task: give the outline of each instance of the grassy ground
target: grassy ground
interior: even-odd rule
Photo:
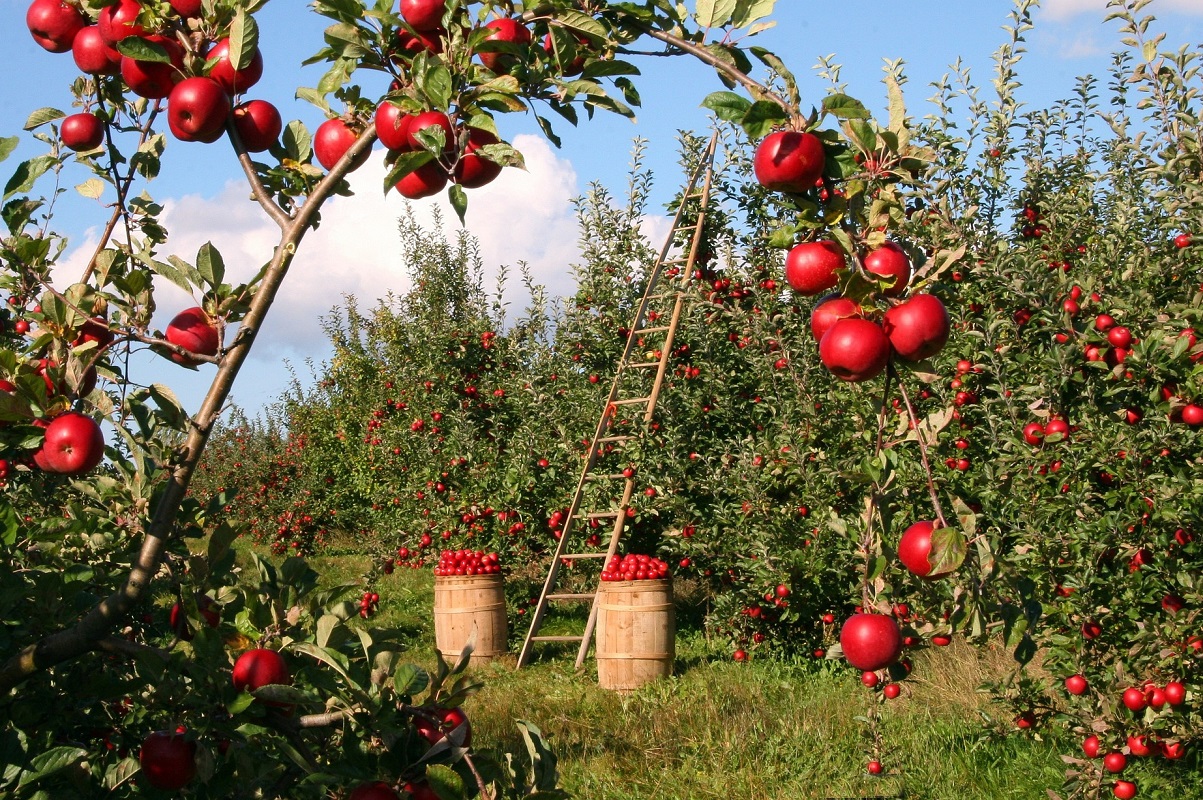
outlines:
[[[901,697],[880,706],[851,671],[834,663],[784,663],[760,659],[741,665],[724,659],[697,634],[679,634],[676,675],[623,697],[597,687],[591,660],[582,675],[573,671],[574,652],[550,653],[527,669],[516,671],[513,656],[476,669],[486,688],[466,704],[477,744],[523,750],[512,720],[531,720],[548,736],[558,756],[565,789],[586,800],[664,800],[906,797],[955,800],[1047,797],[1046,789],[1060,787],[1065,767],[1059,756],[1073,745],[1029,735],[987,734],[982,715],[1004,714],[976,689],[986,678],[1008,668],[1008,657],[1002,652],[983,652],[961,645],[919,654]],[[433,579],[428,571],[400,570],[372,587],[382,598],[374,624],[415,630],[414,661],[433,664]],[[346,554],[312,559],[327,583],[356,582],[367,568],[364,558]],[[875,746],[865,715],[879,709],[877,754],[886,768],[883,777],[869,777],[865,769]],[[1174,797],[1203,797],[1175,792]]]

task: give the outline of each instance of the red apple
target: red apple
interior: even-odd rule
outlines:
[[[1081,625],[1081,632],[1084,638],[1088,640],[1092,640],[1100,636],[1103,630],[1101,624],[1096,621],[1088,620]]]
[[[399,193],[408,199],[420,199],[432,196],[439,193],[448,183],[447,171],[436,161],[430,161],[416,169],[399,180],[395,186]]]
[[[836,321],[843,318],[862,316],[863,310],[856,301],[838,294],[832,294],[826,296],[818,301],[812,310],[810,320],[810,325],[813,338],[817,343]]]
[[[1097,757],[1101,747],[1100,738],[1096,735],[1090,735],[1083,741],[1082,748],[1084,754],[1089,758],[1093,758]]]
[[[51,53],[64,53],[71,49],[76,35],[88,22],[76,6],[60,0],[33,0],[26,13],[26,24],[36,43]]]
[[[796,131],[779,131],[770,134],[758,145],[754,158],[754,172],[758,182],[767,189],[774,191],[800,193],[812,189],[821,177],[825,164],[825,155],[822,142],[815,134]]]
[[[42,445],[33,457],[34,464],[45,472],[75,476],[87,473],[100,463],[104,454],[104,437],[99,425],[92,418],[76,412],[67,412],[52,419],[46,427]]]
[[[1037,445],[1042,444],[1045,433],[1045,427],[1041,423],[1035,422],[1031,422],[1024,426],[1022,433],[1025,442],[1032,445]]]
[[[1193,403],[1183,406],[1180,413],[1182,422],[1193,427],[1197,427],[1203,424],[1203,407]]]
[[[1067,678],[1064,683],[1067,692],[1072,695],[1079,696],[1085,693],[1088,688],[1088,683],[1084,676],[1076,674]]]
[[[471,741],[471,725],[461,708],[434,709],[430,710],[431,716],[436,717],[438,721],[421,717],[415,717],[413,723],[417,731],[431,744],[437,743],[446,735],[457,729],[462,725],[464,729],[463,746],[468,747]]]
[[[834,287],[838,282],[836,271],[846,266],[844,251],[834,241],[825,240],[813,242],[805,242],[797,245],[791,249],[786,258],[786,278],[793,290],[804,295],[816,295],[825,290]]]
[[[480,188],[490,183],[499,176],[503,168],[502,165],[475,153],[482,147],[499,142],[498,138],[489,131],[469,127],[467,144],[462,155],[456,164],[454,174],[455,182],[466,188]]]
[[[852,616],[841,626],[840,643],[845,657],[852,666],[863,671],[876,671],[887,667],[896,662],[901,653],[902,647],[901,634],[894,618],[882,614],[860,613]]]
[[[1131,781],[1119,780],[1114,783],[1112,790],[1114,796],[1119,800],[1131,800],[1137,796],[1137,785]]]
[[[196,775],[196,742],[188,741],[183,735],[167,731],[158,731],[151,734],[143,741],[139,758],[141,770],[148,783],[158,789],[172,791],[179,790],[189,783]]]
[[[1175,681],[1169,681],[1164,688],[1164,692],[1167,700],[1171,706],[1177,706],[1183,704],[1185,700],[1185,687],[1181,682]]]
[[[1133,756],[1140,757],[1148,757],[1152,751],[1148,744],[1147,736],[1139,735],[1131,735],[1127,737],[1127,744],[1130,752]]]
[[[885,278],[891,278],[883,292],[886,296],[892,297],[900,295],[904,292],[909,282],[911,273],[911,262],[901,247],[893,242],[886,242],[879,248],[867,254],[863,260],[863,265],[868,272]]]
[[[819,345],[819,352],[822,363],[835,375],[845,381],[858,382],[872,379],[884,370],[889,360],[890,352],[889,340],[880,326],[869,320],[861,318],[845,318],[836,321],[824,336]]]
[[[572,77],[582,74],[586,60],[584,55],[578,50],[571,61],[562,67],[562,77]],[[553,59],[556,55],[556,47],[552,35],[549,31],[545,36],[543,42],[543,48]],[[590,40],[580,36],[576,36],[579,47],[588,48]]]
[[[932,580],[945,576],[955,570],[947,569],[941,572],[933,572],[933,565],[929,562],[932,546],[932,536],[937,523],[933,521],[920,521],[911,525],[901,536],[897,550],[899,559],[908,570],[919,577]]]
[[[240,94],[256,84],[263,75],[263,57],[257,46],[254,50],[249,61],[242,69],[235,69],[230,52],[230,40],[226,38],[218,42],[206,53],[206,62],[215,62],[207,75],[215,81],[230,95]]]
[[[92,74],[115,74],[119,71],[121,54],[104,39],[96,25],[86,25],[76,34],[71,48],[74,61],[81,72]]]
[[[407,24],[417,31],[430,31],[440,27],[446,10],[444,0],[400,0],[400,14]]]
[[[887,310],[884,315],[882,326],[894,351],[904,360],[915,362],[932,357],[941,351],[949,338],[951,327],[949,316],[943,303],[931,294],[918,294]]]
[[[260,648],[249,650],[241,654],[234,664],[232,676],[233,684],[237,691],[252,691],[268,685],[290,685],[292,681],[288,668],[282,657],[277,651]]]
[[[63,145],[77,152],[87,152],[97,149],[103,143],[105,127],[103,121],[93,113],[81,112],[65,117],[60,124],[60,135]]]
[[[444,144],[441,152],[448,153],[456,148],[456,139],[455,132],[450,120],[446,114],[440,111],[426,111],[411,117],[406,127],[406,141],[409,149],[414,151],[424,149],[422,144],[417,137],[418,133],[424,131],[432,132],[436,129],[442,129]]]
[[[1170,760],[1177,760],[1183,758],[1186,754],[1186,749],[1184,744],[1179,741],[1174,741],[1170,742],[1160,742],[1159,751],[1163,758]]]
[[[1122,699],[1123,704],[1131,711],[1138,713],[1144,710],[1148,705],[1145,693],[1141,690],[1134,687],[1130,687],[1123,692]]]
[[[182,17],[199,17],[203,12],[202,0],[169,0],[171,7],[176,13]]]
[[[396,49],[412,57],[422,52],[441,54],[443,51],[442,28],[429,31],[419,31],[415,34],[405,29],[397,30]],[[400,64],[406,59],[394,57],[393,61]]]
[[[359,134],[340,117],[323,122],[314,133],[313,142],[314,153],[321,165],[327,170],[331,170],[358,138]],[[370,153],[366,149],[352,165],[352,169],[358,168],[366,161]]]
[[[115,340],[116,334],[109,326],[108,321],[102,317],[94,317],[85,321],[79,328],[76,338],[72,343],[72,347],[79,347],[89,342],[96,342],[98,348],[108,347]]]
[[[168,123],[173,134],[182,141],[214,142],[222,135],[231,111],[230,99],[225,90],[216,80],[203,77],[189,77],[176,84],[168,97]]]
[[[512,18],[502,17],[491,21],[483,27],[489,31],[483,41],[488,42],[504,43],[520,47],[531,44],[532,37],[529,29],[520,21]],[[518,57],[510,53],[496,52],[480,52],[479,57],[484,66],[496,74],[507,74],[518,62]]]
[[[1175,246],[1181,249],[1188,247],[1192,244],[1192,238],[1190,234],[1182,233],[1175,236],[1174,241]]]
[[[1044,432],[1046,437],[1059,436],[1063,439],[1067,438],[1070,432],[1070,426],[1064,419],[1054,418],[1044,425]]]
[[[159,35],[145,36],[146,41],[159,46],[165,50],[169,56],[170,62],[141,61],[122,55],[120,69],[123,79],[132,92],[147,99],[163,99],[168,97],[176,82],[183,78],[183,49],[175,40]]]
[[[100,34],[109,44],[114,45],[118,42],[130,36],[140,36],[145,33],[145,29],[137,23],[137,19],[142,10],[142,5],[136,0],[119,0],[115,4],[106,6],[100,10],[97,22]]]
[[[232,113],[234,124],[244,148],[249,152],[254,153],[267,151],[277,142],[282,130],[282,118],[276,107],[268,101],[254,99],[243,103],[235,107]]]
[[[1094,324],[1095,329],[1101,332],[1108,332],[1116,323],[1113,317],[1108,314],[1098,314]]]
[[[387,782],[376,782],[361,784],[353,790],[348,799],[349,800],[400,800],[398,795]]]
[[[381,143],[389,150],[402,151],[407,151],[411,149],[408,138],[409,128],[416,115],[409,114],[396,105],[386,100],[378,105],[375,117],[376,133]]]
[[[1112,346],[1118,348],[1128,348],[1132,341],[1132,335],[1129,329],[1123,326],[1113,326],[1107,330],[1107,339]]]
[[[217,354],[220,342],[218,328],[201,307],[194,307],[178,313],[170,322],[165,332],[165,337],[168,342],[200,355],[213,356]],[[191,359],[174,351],[170,356],[172,360],[185,365],[194,366],[202,362]]]
[[[441,800],[428,783],[424,781],[413,781],[405,784],[404,789],[410,800]]]
[[[1112,752],[1104,756],[1103,763],[1104,769],[1112,773],[1120,773],[1126,766],[1127,760],[1124,754],[1120,752]]]

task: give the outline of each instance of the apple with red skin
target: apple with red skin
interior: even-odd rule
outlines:
[[[313,134],[313,151],[319,162],[326,170],[331,170],[358,138],[359,133],[348,125],[341,117],[324,121]],[[352,171],[362,165],[370,155],[370,151],[366,150],[351,164]]]
[[[904,360],[913,362],[931,358],[942,350],[948,340],[951,329],[950,319],[943,302],[931,294],[918,294],[888,309],[884,314],[882,326],[895,353]]]
[[[182,788],[192,781],[196,774],[196,743],[188,740],[181,734],[168,731],[157,731],[146,737],[142,744],[139,761],[142,773],[153,787],[163,790],[174,791]]]
[[[901,686],[896,683],[889,683],[883,687],[882,693],[886,699],[895,699],[899,697],[901,693]]]
[[[1123,704],[1131,711],[1138,713],[1144,710],[1148,704],[1145,693],[1140,689],[1134,687],[1130,687],[1123,692],[1122,699]]]
[[[1090,640],[1097,638],[1102,632],[1102,627],[1100,623],[1091,620],[1083,623],[1081,627],[1081,633],[1085,639]]]
[[[1137,787],[1135,783],[1123,780],[1115,781],[1112,789],[1113,795],[1119,800],[1131,800],[1137,796]]]
[[[417,31],[430,31],[440,27],[445,13],[445,0],[400,0],[400,14],[407,24]]]
[[[60,125],[60,137],[64,146],[76,152],[87,152],[97,149],[103,143],[105,127],[103,122],[93,113],[81,112],[64,117]]]
[[[417,115],[409,114],[396,105],[386,100],[377,107],[375,118],[376,130],[379,141],[389,150],[400,151],[406,151],[411,150],[408,137],[410,125]]]
[[[826,296],[818,301],[812,310],[810,320],[811,333],[816,343],[820,342],[823,336],[838,319],[862,316],[863,310],[860,304],[850,298],[837,294],[832,294]]]
[[[1185,686],[1181,682],[1175,681],[1170,681],[1164,686],[1164,691],[1167,702],[1172,706],[1177,706],[1185,703]]]
[[[217,327],[201,307],[194,307],[178,313],[170,322],[165,332],[165,339],[169,342],[197,355],[213,356],[217,354],[220,343],[220,339]],[[170,356],[172,360],[184,365],[195,366],[203,362],[172,352]]]
[[[1133,756],[1140,757],[1146,757],[1152,752],[1145,736],[1131,735],[1127,737],[1127,744],[1130,752]]]
[[[258,98],[242,103],[234,108],[232,114],[234,124],[244,148],[249,152],[254,153],[267,151],[277,142],[282,130],[282,118],[277,108],[270,102]]]
[[[172,605],[169,616],[169,623],[176,635],[183,641],[190,641],[195,637],[189,626],[183,607],[178,602]],[[206,595],[198,594],[196,598],[198,610],[209,628],[216,628],[220,622],[220,614],[213,600]]]
[[[879,675],[873,671],[863,671],[860,678],[862,684],[868,688],[875,688],[878,684],[880,680]]]
[[[1067,438],[1070,432],[1070,426],[1064,419],[1054,418],[1044,425],[1044,432],[1046,437],[1058,435],[1063,439]]]
[[[360,784],[350,795],[348,800],[400,800],[399,795],[394,791],[390,785],[384,782],[376,782]]]
[[[76,34],[71,48],[74,61],[81,72],[92,74],[115,74],[119,71],[121,55],[115,48],[104,39],[96,25],[87,25]]]
[[[1132,342],[1133,337],[1130,330],[1124,326],[1113,326],[1107,330],[1107,337],[1108,341],[1113,347],[1120,348],[1128,348]]]
[[[145,29],[137,23],[137,19],[142,10],[142,4],[136,0],[119,0],[114,4],[102,8],[98,16],[97,25],[102,36],[109,44],[114,45],[118,42],[130,36],[140,36],[145,33]]]
[[[97,466],[104,457],[104,437],[99,425],[91,417],[75,412],[69,412],[56,416],[47,424],[42,445],[33,455],[33,463],[44,472],[75,476],[85,474]]]
[[[571,77],[579,75],[583,72],[586,58],[578,51],[570,63],[563,66],[562,77]],[[550,57],[554,58],[556,54],[555,44],[552,35],[549,31],[545,36],[543,42],[543,47]],[[587,48],[590,44],[588,39],[580,36],[576,37],[579,46]]]
[[[913,524],[905,531],[900,539],[897,551],[899,559],[908,570],[922,578],[933,580],[949,574],[952,570],[935,573],[929,559],[932,543],[932,534],[936,527],[936,521],[920,521]]]
[[[62,0],[34,0],[27,10],[26,23],[31,34],[37,44],[51,53],[64,53],[71,49],[75,38],[79,31],[85,27],[87,21],[76,6],[68,4]]]
[[[448,184],[448,176],[444,166],[433,160],[421,166],[399,180],[395,186],[398,191],[402,196],[412,200],[427,198],[439,193]]]
[[[814,242],[804,242],[793,247],[787,255],[785,271],[787,281],[795,292],[809,296],[816,295],[835,286],[838,282],[836,271],[846,267],[845,252],[834,241],[823,240]]]
[[[214,142],[222,135],[231,111],[231,101],[225,89],[214,79],[203,77],[189,77],[176,84],[168,97],[168,123],[173,134],[182,141]]]
[[[1101,744],[1099,737],[1096,735],[1090,735],[1083,741],[1082,746],[1083,753],[1089,758],[1096,758],[1100,752]]]
[[[824,336],[819,345],[820,359],[827,369],[841,379],[850,382],[860,382],[872,379],[884,370],[889,360],[891,348],[889,340],[882,328],[873,321],[861,318],[845,318],[836,321]]]
[[[456,148],[456,136],[451,121],[445,113],[431,110],[415,115],[407,123],[405,140],[409,150],[414,151],[424,149],[423,145],[416,135],[422,131],[432,131],[437,128],[443,130],[444,144],[441,152],[448,153]]]
[[[1043,424],[1036,422],[1032,422],[1024,426],[1022,433],[1025,442],[1031,445],[1039,445],[1043,443],[1045,432],[1045,428]]]
[[[1127,759],[1123,753],[1117,751],[1109,753],[1104,757],[1103,762],[1104,769],[1112,773],[1119,773],[1126,767]]]
[[[498,137],[488,131],[477,128],[469,128],[467,143],[463,153],[455,166],[454,175],[455,182],[466,188],[480,188],[490,183],[500,175],[503,169],[502,165],[476,154],[477,150],[487,145],[500,143]]]
[[[419,31],[415,34],[405,29],[397,30],[396,48],[400,52],[410,54],[410,57],[419,53],[424,52],[435,54],[441,54],[444,50],[442,36],[443,30],[439,28],[431,31]],[[394,57],[393,61],[400,64],[404,59]]]
[[[1180,233],[1174,239],[1174,245],[1180,249],[1188,247],[1192,244],[1192,238],[1190,234],[1184,233]]]
[[[1017,715],[1014,721],[1016,727],[1022,730],[1028,730],[1035,726],[1036,722],[1035,713],[1029,710]]]
[[[901,295],[905,290],[909,282],[911,273],[911,262],[901,247],[894,242],[886,242],[879,248],[870,252],[863,259],[863,265],[868,272],[881,277],[893,279],[882,292],[888,297],[895,297]]]
[[[115,341],[116,334],[109,326],[108,321],[102,317],[94,317],[85,321],[80,327],[76,338],[72,343],[72,347],[77,348],[89,342],[95,342],[100,349],[107,347]]]
[[[263,75],[263,58],[258,46],[254,49],[249,63],[243,69],[235,69],[230,55],[230,40],[226,38],[218,42],[206,54],[206,62],[215,62],[207,75],[223,87],[225,91],[231,95],[242,93],[257,83]]]
[[[427,782],[421,781],[405,783],[404,790],[411,800],[442,800]]]
[[[883,772],[883,767],[880,761],[876,760],[871,760],[866,767],[868,773],[874,775],[879,775]]]
[[[292,681],[290,673],[284,660],[278,652],[273,650],[260,648],[247,651],[240,655],[234,664],[232,676],[233,685],[237,691],[253,691],[267,685],[290,685]]]
[[[429,712],[432,719],[422,716],[415,717],[413,723],[415,728],[423,738],[432,744],[437,743],[447,734],[463,725],[464,731],[462,746],[466,747],[470,746],[471,738],[471,725],[461,708],[434,709]]]
[[[1182,407],[1180,414],[1182,422],[1192,427],[1197,427],[1203,424],[1203,406],[1192,403]]]
[[[1106,313],[1097,315],[1094,324],[1095,329],[1100,332],[1106,332],[1116,325],[1116,322],[1112,316]]]
[[[520,21],[506,16],[491,21],[483,27],[488,31],[483,41],[488,42],[508,43],[519,46],[529,45],[532,40],[531,31]],[[497,74],[507,74],[518,62],[517,57],[509,53],[495,52],[482,52],[478,54],[485,67]]]
[[[1064,684],[1067,692],[1072,695],[1079,696],[1085,693],[1088,688],[1088,683],[1085,677],[1079,674],[1075,674],[1067,678]]]
[[[161,47],[166,51],[169,57],[169,62],[141,61],[122,55],[120,70],[123,79],[132,92],[147,99],[164,99],[169,96],[173,87],[183,76],[183,49],[175,40],[159,35],[145,36],[146,41]]]
[[[1171,742],[1162,742],[1159,747],[1159,751],[1162,757],[1171,760],[1177,760],[1183,758],[1186,754],[1186,749],[1182,742],[1177,741]]]
[[[854,667],[863,671],[874,671],[886,668],[896,662],[902,651],[902,638],[896,621],[890,616],[872,613],[858,613],[848,618],[841,628],[840,643],[846,660]]]
[[[169,0],[170,5],[175,12],[182,17],[189,18],[198,17],[202,14],[203,10],[202,0]]]
[[[812,133],[796,131],[778,131],[768,135],[758,145],[754,158],[754,174],[760,184],[771,191],[799,193],[812,189],[821,177],[825,166],[825,154],[821,140]]]

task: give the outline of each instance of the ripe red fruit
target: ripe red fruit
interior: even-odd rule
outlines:
[[[867,763],[866,768],[869,774],[878,775],[882,773],[883,767],[879,760],[873,760]]]
[[[424,148],[417,135],[421,130],[432,134],[435,129],[441,129],[443,133],[443,153],[451,152],[456,147],[456,135],[450,120],[446,114],[440,111],[426,111],[411,117],[406,128],[406,137],[407,149],[416,151]]]
[[[1132,335],[1129,329],[1123,326],[1113,326],[1107,332],[1107,339],[1112,346],[1118,348],[1128,348],[1132,341]]]
[[[1123,704],[1130,710],[1137,713],[1144,710],[1148,705],[1145,693],[1140,689],[1134,687],[1130,687],[1123,692],[1122,699]]]
[[[159,731],[150,734],[142,743],[139,761],[142,772],[148,782],[155,788],[174,791],[182,788],[194,778],[196,773],[196,743],[186,739],[181,735],[168,731]]]
[[[375,122],[377,135],[381,143],[388,149],[392,150],[405,151],[410,149],[408,137],[409,126],[415,115],[408,114],[398,106],[386,100],[378,105],[375,117]]]
[[[863,671],[875,671],[889,666],[898,660],[902,649],[901,633],[895,620],[890,616],[872,613],[860,613],[852,616],[841,626],[840,643],[845,657],[852,666]]]
[[[1127,761],[1126,757],[1123,753],[1117,752],[1112,752],[1103,757],[1103,765],[1106,770],[1113,773],[1119,773],[1125,768]]]
[[[87,320],[80,326],[76,339],[72,343],[72,347],[79,347],[89,342],[96,342],[98,349],[110,346],[115,339],[116,334],[109,326],[108,321],[102,317],[95,317]]]
[[[218,330],[204,310],[198,306],[182,311],[173,318],[166,329],[165,336],[167,341],[195,354],[213,356],[217,354],[220,342]],[[202,362],[187,357],[173,351],[170,356],[172,360],[183,365],[194,366]]]
[[[182,141],[214,142],[222,135],[231,111],[231,102],[224,88],[213,79],[201,77],[190,77],[183,80],[172,89],[168,99],[168,122],[173,135]]]
[[[237,691],[252,691],[268,685],[291,685],[291,676],[284,659],[277,651],[260,648],[246,651],[235,662],[232,675],[233,685]]]
[[[793,247],[787,255],[785,268],[787,280],[793,290],[804,295],[811,296],[833,287],[839,282],[835,271],[846,267],[844,251],[834,241],[824,240],[813,242],[804,242]]]
[[[1098,314],[1094,324],[1095,329],[1101,332],[1106,332],[1116,325],[1116,323],[1113,317],[1108,314]]]
[[[175,12],[182,17],[198,17],[202,12],[202,0],[169,0],[170,5]]]
[[[1101,743],[1098,735],[1092,735],[1083,740],[1082,749],[1085,755],[1089,758],[1093,758],[1097,757],[1100,751]]]
[[[340,118],[326,120],[315,131],[313,139],[313,151],[319,162],[326,170],[331,170],[357,139],[359,134]],[[370,152],[365,150],[352,165],[352,169],[359,168],[367,159]]]
[[[399,795],[392,789],[390,785],[384,782],[375,782],[361,784],[353,790],[348,800],[399,800]]]
[[[1042,443],[1045,435],[1045,426],[1037,422],[1027,423],[1023,429],[1022,434],[1026,443],[1033,445],[1038,445]]]
[[[1177,760],[1183,758],[1186,753],[1186,749],[1182,742],[1177,741],[1165,742],[1160,743],[1159,751],[1162,756],[1169,760]]]
[[[944,635],[935,635],[931,637],[931,642],[933,646],[942,647],[948,646],[951,642],[951,637]]]
[[[440,27],[445,11],[445,5],[444,0],[400,0],[400,14],[407,24],[418,31],[430,31]]]
[[[454,174],[455,182],[466,188],[480,188],[490,183],[499,176],[502,170],[502,165],[476,154],[477,150],[487,145],[499,143],[499,139],[489,131],[469,127],[467,142],[463,153],[456,164]]]
[[[920,521],[913,524],[905,531],[900,539],[897,550],[899,559],[907,569],[917,576],[928,579],[935,579],[947,574],[951,570],[938,573],[932,573],[933,568],[929,560],[932,544],[931,539],[936,523],[932,521]]]
[[[211,62],[216,59],[208,74],[210,78],[217,82],[229,95],[236,95],[247,90],[259,81],[263,72],[263,59],[259,48],[255,48],[247,65],[241,69],[235,69],[230,52],[230,42],[228,38],[220,41],[206,53],[206,61]]]
[[[929,358],[939,353],[947,342],[951,328],[949,316],[943,303],[933,295],[919,294],[887,310],[884,315],[882,326],[894,351],[904,360],[913,362]]]
[[[737,662],[745,662],[748,658],[746,651],[741,649],[737,649],[733,654],[733,660]]]
[[[1203,406],[1191,403],[1181,409],[1181,416],[1182,422],[1192,427],[1197,427],[1203,424]]]
[[[1065,680],[1065,687],[1068,693],[1072,695],[1079,696],[1085,693],[1088,687],[1088,683],[1084,676],[1076,674],[1069,677]]]
[[[116,74],[119,70],[121,54],[104,39],[96,25],[88,25],[78,31],[71,46],[73,58],[80,71],[89,74]]]
[[[1133,756],[1140,757],[1146,757],[1152,752],[1145,736],[1131,735],[1127,739],[1127,744],[1130,752]]]
[[[911,273],[911,262],[901,247],[894,242],[886,242],[879,248],[867,254],[863,260],[863,265],[868,272],[878,276],[891,279],[883,291],[886,296],[893,297],[901,295],[905,290],[909,282]]]
[[[278,139],[282,131],[282,119],[278,110],[271,102],[255,99],[243,103],[234,108],[233,113],[234,124],[244,148],[249,152],[254,153],[267,151]]]
[[[404,789],[410,800],[442,800],[429,785],[429,784],[423,781],[406,783]]]
[[[812,189],[821,177],[825,164],[825,154],[821,140],[812,133],[793,131],[779,131],[770,134],[758,145],[754,158],[754,172],[758,182],[766,188],[773,191],[799,193]]]
[[[33,457],[34,464],[44,472],[76,476],[87,473],[99,464],[104,454],[104,437],[99,425],[92,418],[76,412],[67,412],[56,417],[47,424],[42,445]]]
[[[1182,233],[1175,236],[1174,241],[1175,246],[1181,249],[1190,246],[1192,242],[1192,238],[1190,234]]]
[[[1070,427],[1067,421],[1058,418],[1054,418],[1047,423],[1044,428],[1045,437],[1059,436],[1063,439],[1069,436],[1070,431]]]
[[[875,688],[878,684],[880,679],[877,673],[873,671],[863,671],[860,679],[863,685],[869,688]]]
[[[87,152],[97,148],[104,142],[104,123],[93,113],[81,112],[64,117],[60,125],[60,134],[63,145],[76,152]]]
[[[1137,796],[1137,787],[1135,783],[1123,780],[1115,781],[1112,791],[1114,796],[1119,800],[1130,800]]]
[[[1015,726],[1022,730],[1028,730],[1035,726],[1036,720],[1034,713],[1031,711],[1025,711],[1015,717],[1014,722]]]
[[[874,378],[884,370],[889,360],[890,352],[890,341],[880,326],[869,320],[861,318],[847,318],[836,321],[824,336],[819,345],[820,359],[830,371],[842,380],[853,382],[860,382]]]
[[[71,49],[76,35],[88,23],[77,7],[60,0],[34,0],[27,10],[26,23],[31,34],[38,45],[52,53],[62,53]]]
[[[436,161],[430,161],[416,169],[396,182],[396,188],[401,195],[409,199],[420,199],[432,196],[439,193],[448,183],[448,177],[445,169]]]
[[[890,683],[883,687],[883,695],[888,699],[895,699],[900,696],[901,690],[901,686],[896,683]]]
[[[97,26],[102,37],[111,45],[131,36],[142,36],[146,31],[136,20],[142,10],[141,4],[136,0],[118,0],[117,2],[101,9],[97,21]]]
[[[532,40],[530,30],[520,21],[512,18],[505,17],[491,20],[483,27],[490,32],[484,37],[485,42],[507,43],[518,46],[529,45]],[[484,66],[495,73],[506,74],[517,64],[518,60],[514,54],[498,52],[480,52],[479,57]]]
[[[816,343],[821,341],[822,337],[838,319],[849,317],[858,317],[862,315],[862,308],[856,301],[838,294],[832,294],[826,296],[818,301],[811,312],[810,323],[812,335]]]
[[[1090,640],[1098,637],[1102,632],[1102,626],[1096,621],[1085,621],[1081,627],[1081,633],[1085,639]]]
[[[1177,706],[1182,704],[1185,700],[1185,686],[1180,682],[1176,681],[1172,681],[1165,684],[1164,691],[1167,702],[1172,706]]]
[[[164,99],[168,97],[176,82],[182,79],[183,59],[184,54],[181,46],[173,39],[158,35],[144,37],[147,42],[157,45],[167,52],[169,62],[141,61],[122,55],[120,70],[123,79],[132,92],[147,99]]]
[[[430,712],[437,720],[420,717],[415,717],[413,723],[417,731],[431,744],[437,743],[446,735],[464,725],[462,746],[466,747],[470,746],[471,738],[471,725],[461,708],[457,708],[435,709]]]

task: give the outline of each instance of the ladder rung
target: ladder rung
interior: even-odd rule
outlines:
[[[559,558],[572,560],[579,559],[602,559],[606,557],[606,553],[579,553],[575,554],[563,554]]]
[[[610,480],[623,479],[629,477],[621,473],[612,473],[610,474],[590,474],[585,477],[586,481]]]
[[[612,519],[616,518],[623,512],[617,511],[608,511],[604,512],[587,512],[583,514],[572,515],[574,519]]]
[[[563,601],[571,601],[592,600],[595,595],[588,593],[568,593],[566,594],[552,594],[546,595],[546,600]]]
[[[681,291],[676,291],[672,292],[662,293],[647,296],[648,301],[671,299],[675,299],[681,295]]]
[[[636,334],[640,334],[664,332],[670,330],[670,326],[657,326],[655,327],[645,328],[639,329],[634,332]]]
[[[531,641],[538,642],[580,642],[584,640],[584,636],[536,636],[531,637]]]
[[[612,405],[618,406],[625,405],[631,405],[650,402],[651,396],[634,398],[613,401]]]
[[[661,362],[659,361],[653,361],[651,362],[635,362],[627,364],[628,367],[633,368],[642,368],[659,367]]]
[[[638,438],[637,436],[629,435],[621,435],[617,436],[605,437],[597,439],[597,443],[600,444],[604,443],[621,442]]]

